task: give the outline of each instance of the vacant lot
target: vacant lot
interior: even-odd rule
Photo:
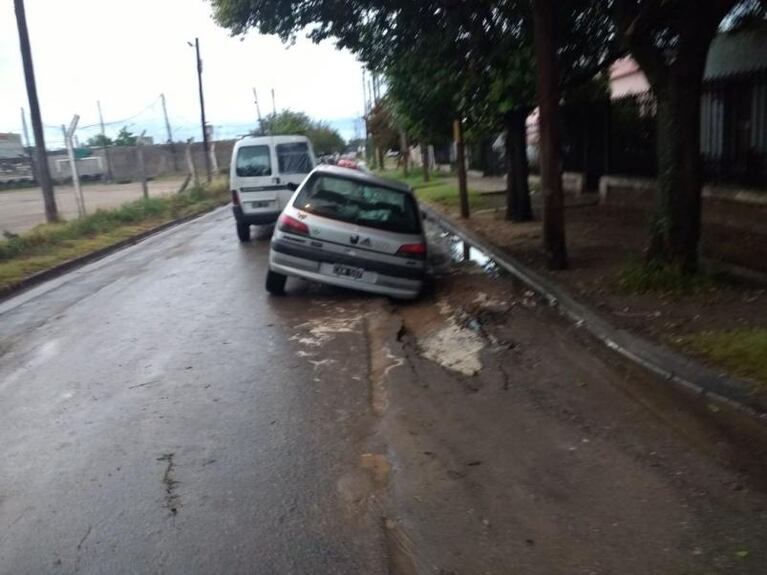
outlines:
[[[19,233],[45,222],[45,216],[41,190],[37,188],[27,188],[25,189],[0,191],[0,234],[4,231]],[[142,196],[141,183],[136,182],[127,184],[107,184],[97,183],[84,185],[83,190],[85,197],[86,209],[91,212],[99,208],[117,207],[127,202],[138,199]],[[76,217],[77,213],[74,195],[74,188],[70,186],[56,186],[55,191],[57,203],[61,217],[68,219]],[[183,182],[182,176],[149,182],[149,196],[166,195],[177,191]]]

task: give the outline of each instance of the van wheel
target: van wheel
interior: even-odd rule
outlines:
[[[250,241],[250,225],[245,223],[237,222],[236,226],[237,228],[237,233],[238,237],[241,242],[246,242]]]
[[[266,279],[266,289],[270,294],[277,295],[284,295],[287,276],[273,271],[269,269]]]

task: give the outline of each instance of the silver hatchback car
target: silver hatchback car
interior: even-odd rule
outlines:
[[[280,215],[272,238],[266,287],[271,294],[283,294],[288,275],[328,284],[406,299],[417,298],[423,286],[427,251],[420,213],[411,189],[403,184],[351,169],[332,166],[320,166],[312,171],[297,190]]]

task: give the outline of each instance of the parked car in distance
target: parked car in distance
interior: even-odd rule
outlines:
[[[316,162],[311,143],[305,136],[291,135],[247,137],[236,142],[233,150],[230,171],[230,181],[233,209],[239,239],[244,242],[250,240],[250,225],[266,225],[273,224],[282,210],[290,199],[295,189],[315,166]]]
[[[271,242],[266,288],[271,294],[283,294],[288,276],[404,299],[415,299],[422,289],[425,275],[427,248],[419,209],[412,190],[404,184],[352,169],[333,166],[318,166],[303,182],[279,217]]]

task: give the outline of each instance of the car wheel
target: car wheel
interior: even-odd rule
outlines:
[[[287,278],[285,275],[269,270],[266,279],[266,288],[268,292],[274,295],[283,295],[285,290],[285,286]]]
[[[237,233],[238,237],[241,242],[246,242],[250,241],[250,225],[245,223],[237,222]]]

